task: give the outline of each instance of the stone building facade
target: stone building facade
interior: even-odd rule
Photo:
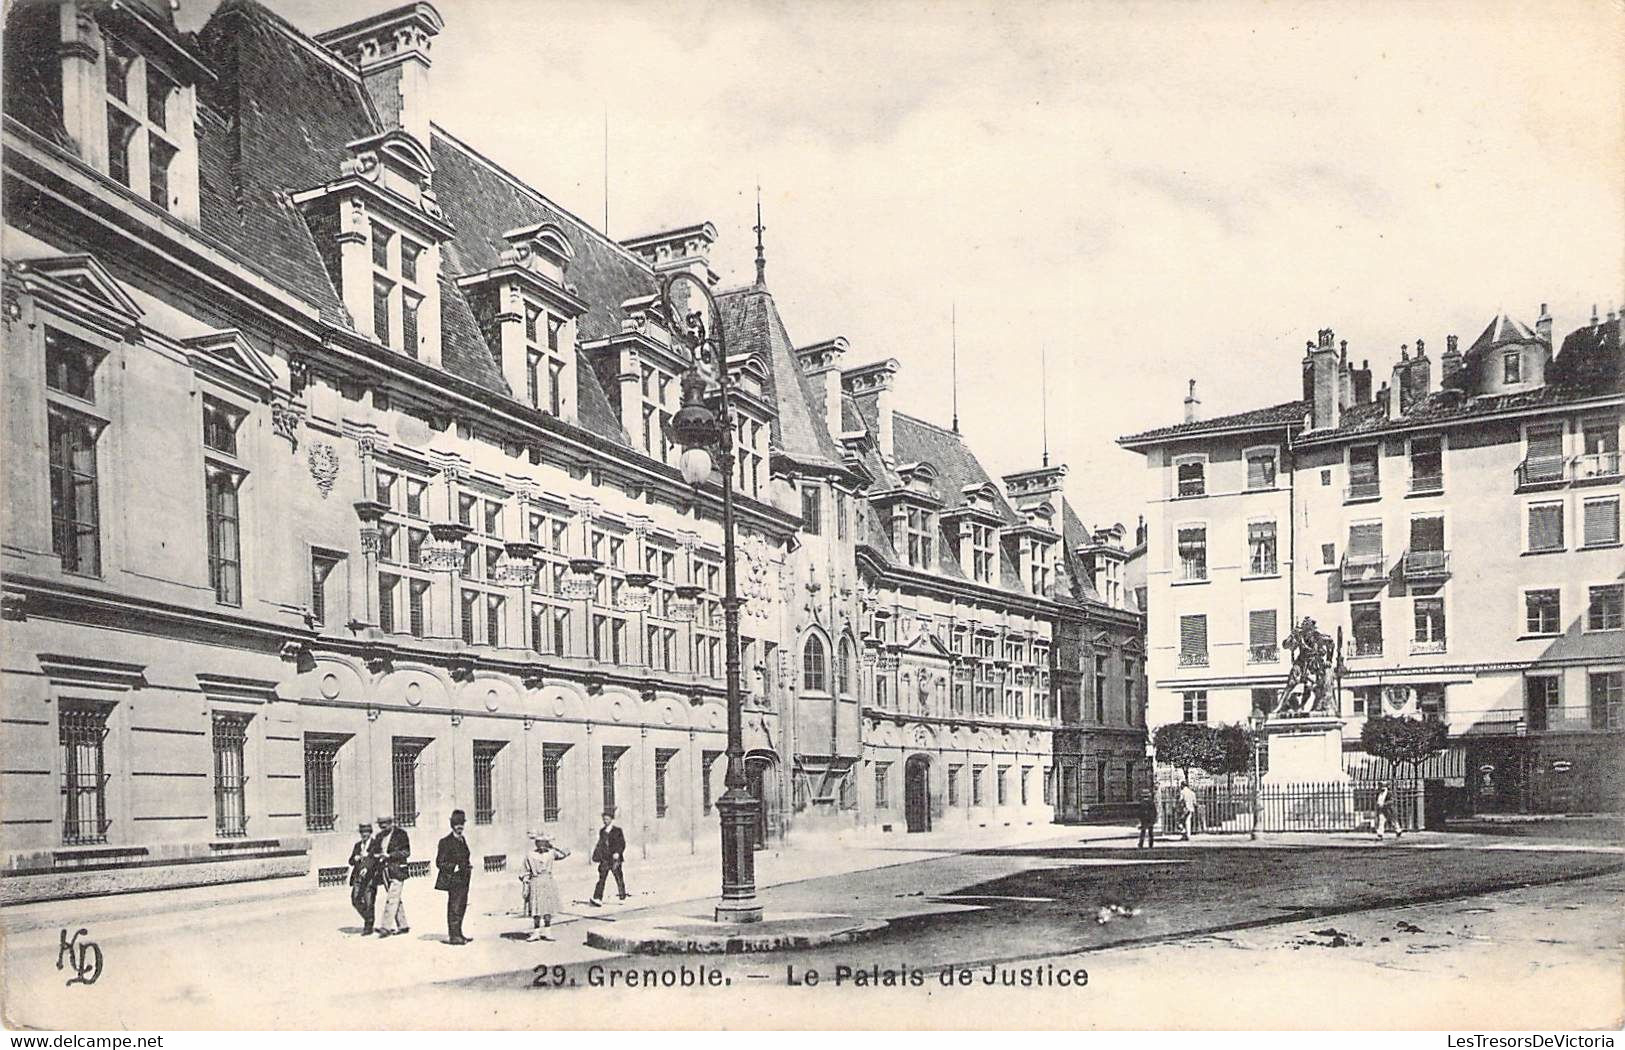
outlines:
[[[1423,339],[1402,349],[1390,382],[1373,391],[1372,370],[1323,329],[1304,353],[1303,399],[1230,416],[1188,421],[1121,440],[1146,456],[1149,468],[1150,722],[1238,722],[1283,687],[1289,659],[1279,646],[1292,624],[1307,616],[1340,642],[1346,765],[1365,765],[1356,745],[1364,718],[1378,713],[1419,715],[1448,723],[1452,747],[1423,770],[1458,812],[1562,812],[1617,808],[1621,802],[1624,658],[1620,571],[1621,423],[1620,319],[1595,317],[1554,343],[1552,318],[1543,306],[1535,326],[1497,315],[1464,352],[1453,335],[1435,364]]]

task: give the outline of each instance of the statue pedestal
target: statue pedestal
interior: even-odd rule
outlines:
[[[1356,825],[1352,786],[1342,763],[1342,718],[1322,715],[1297,718],[1270,719],[1263,727],[1268,755],[1268,773],[1260,780],[1261,831],[1324,831],[1353,829]]]
[[[1317,783],[1346,782],[1348,778],[1342,763],[1342,718],[1321,715],[1298,718],[1273,718],[1266,722],[1263,729],[1268,756],[1268,772],[1261,781],[1265,785],[1280,783]]]

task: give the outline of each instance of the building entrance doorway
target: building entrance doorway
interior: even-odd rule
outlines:
[[[753,752],[745,757],[747,789],[756,803],[753,830],[753,849],[762,849],[782,836],[782,815],[779,800],[779,781],[776,756],[761,752]]]
[[[908,758],[905,767],[905,810],[906,826],[908,833],[930,831],[929,759],[921,754]]]

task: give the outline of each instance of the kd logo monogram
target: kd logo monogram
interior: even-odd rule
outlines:
[[[79,941],[88,933],[88,929],[80,928],[69,938],[66,929],[60,931],[59,953],[55,968],[62,971],[65,962],[74,972],[75,976],[69,978],[66,983],[69,987],[76,984],[92,985],[100,978],[103,968],[103,954],[98,944],[89,940]]]

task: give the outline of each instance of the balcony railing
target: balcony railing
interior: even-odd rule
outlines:
[[[1442,473],[1440,474],[1413,475],[1409,482],[1409,492],[1413,494],[1441,493],[1444,487]]]
[[[1613,479],[1621,476],[1621,455],[1619,451],[1582,454],[1574,458],[1572,466],[1574,481],[1584,481],[1596,479]]]
[[[1442,639],[1433,640],[1413,639],[1411,646],[1411,654],[1440,654],[1446,652],[1446,641]]]
[[[1351,482],[1345,490],[1344,502],[1353,502],[1378,499],[1381,493],[1380,481]]]
[[[1383,552],[1345,554],[1341,568],[1342,581],[1345,586],[1374,583],[1379,584],[1383,581],[1386,562]]]
[[[1437,578],[1449,576],[1449,552],[1445,550],[1413,549],[1406,552],[1403,562],[1404,572],[1407,578],[1414,579]]]
[[[1207,653],[1182,653],[1179,658],[1179,667],[1207,667],[1209,664]]]
[[[1276,663],[1279,658],[1279,648],[1275,645],[1255,645],[1249,647],[1248,656],[1248,663],[1255,664]]]
[[[1383,644],[1381,638],[1361,638],[1357,637],[1347,643],[1347,655],[1351,657],[1377,657],[1383,655]]]

